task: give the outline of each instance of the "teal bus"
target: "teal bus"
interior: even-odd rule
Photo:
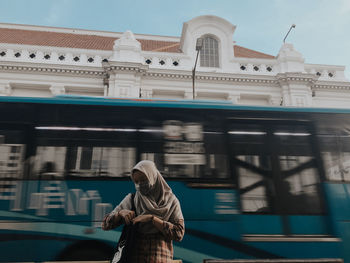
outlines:
[[[350,110],[338,109],[240,106],[220,101],[197,101],[99,98],[72,96],[47,98],[0,97],[0,262],[42,262],[66,260],[105,260],[110,257],[121,232],[121,227],[111,231],[102,231],[100,225],[104,215],[113,209],[125,195],[135,190],[129,176],[131,168],[140,160],[146,159],[154,161],[180,201],[185,219],[186,232],[183,241],[174,243],[174,258],[187,262],[202,262],[206,259],[280,259],[301,258],[308,259],[325,258],[340,259],[350,262],[350,190]]]

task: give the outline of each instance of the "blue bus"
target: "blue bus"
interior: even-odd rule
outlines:
[[[174,244],[174,258],[189,262],[202,262],[207,259],[341,258],[350,263],[350,180],[350,110],[330,109],[239,106],[228,103],[212,101],[190,101],[123,99],[63,96],[51,98],[0,97],[0,262],[79,260],[105,260],[110,257],[121,232],[121,227],[111,231],[101,231],[100,224],[103,216],[114,208],[126,194],[136,191],[129,177],[132,166],[143,158],[154,161],[180,201],[185,219],[186,233],[182,242]]]

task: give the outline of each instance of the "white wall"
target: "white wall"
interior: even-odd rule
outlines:
[[[192,69],[194,65],[196,52],[194,47],[196,39],[204,35],[213,35],[219,41],[220,61],[220,68],[204,68],[197,64],[195,87],[196,99],[228,100],[238,104],[261,105],[286,106],[331,107],[350,107],[350,82],[344,76],[345,67],[333,65],[320,65],[306,64],[307,54],[301,54],[289,43],[283,44],[276,58],[267,59],[235,57],[233,49],[235,26],[221,18],[213,16],[201,16],[184,23],[181,38],[139,35],[135,37],[132,32],[118,34],[119,40],[115,42],[113,50],[87,50],[68,48],[33,46],[0,43],[0,50],[7,54],[0,57],[0,96],[38,96],[47,97],[59,94],[78,94],[96,96],[138,97],[161,98],[192,99]],[[139,38],[161,41],[180,41],[181,53],[173,52],[142,51],[138,40]],[[108,94],[103,81],[104,77],[109,85]],[[21,52],[21,57],[13,56],[17,50]],[[34,59],[27,57],[33,52],[37,55]],[[66,57],[62,62],[57,57],[62,54]],[[105,57],[110,61],[106,64],[101,62]],[[50,54],[50,59],[44,59],[44,54]],[[80,61],[74,61],[74,56],[79,56]],[[147,59],[152,60],[150,64],[145,63]],[[93,58],[93,62],[88,62],[88,58]]]

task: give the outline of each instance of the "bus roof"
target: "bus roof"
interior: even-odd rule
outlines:
[[[294,112],[305,112],[328,113],[350,113],[350,109],[335,108],[293,107],[271,106],[259,106],[237,105],[229,101],[207,100],[188,100],[166,99],[131,98],[96,97],[89,96],[69,95],[60,95],[58,96],[45,98],[43,97],[24,97],[2,96],[0,98],[0,103],[4,102],[25,103],[56,104],[90,105],[119,106],[155,107],[170,108],[182,108],[205,109],[243,110],[248,111],[271,111]]]

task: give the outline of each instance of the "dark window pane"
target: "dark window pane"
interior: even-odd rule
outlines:
[[[324,163],[325,168],[326,176],[328,180],[333,181],[350,182],[350,136],[346,134],[335,133],[333,134],[326,134],[318,136],[321,143],[321,151]]]
[[[120,177],[127,177],[136,162],[136,134],[135,129],[117,128],[89,127],[87,131],[81,130],[75,130],[71,127],[59,127],[51,130],[45,128],[38,131],[38,145],[35,160],[35,166],[32,175],[34,178],[39,176],[43,179],[55,177],[58,178],[71,177],[93,177],[97,176]],[[47,163],[52,163],[54,168],[51,172],[50,176],[42,176],[42,172]],[[67,128],[67,130],[62,129]]]
[[[242,205],[243,212],[259,212],[277,214],[318,214],[323,213],[323,206],[320,199],[319,178],[317,167],[311,144],[311,134],[304,126],[295,124],[291,125],[285,125],[277,123],[262,122],[260,126],[257,124],[233,124],[229,131],[231,146],[231,150],[234,154],[233,161],[239,175],[239,180]]]

